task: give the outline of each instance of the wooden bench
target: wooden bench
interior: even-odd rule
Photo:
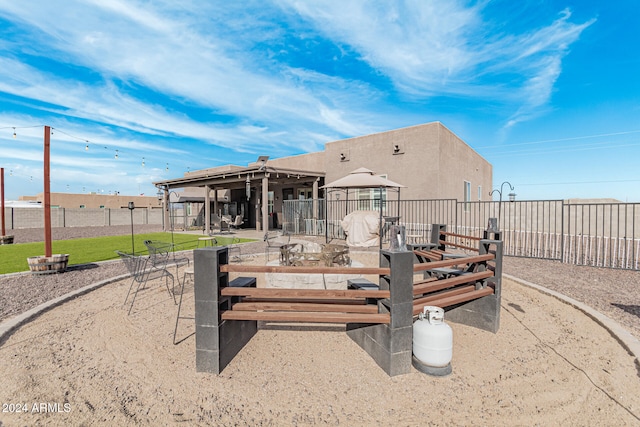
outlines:
[[[367,298],[382,299],[390,297],[389,291],[371,290],[335,290],[311,289],[249,288],[226,287],[219,290],[222,297],[239,297],[238,301],[233,303],[229,308],[221,313],[221,320],[252,320],[294,322],[333,323],[390,323],[390,315],[386,313],[380,313],[377,304],[367,304]]]
[[[411,329],[413,322],[411,314],[433,303],[449,308],[448,315],[450,320],[496,333],[499,327],[500,314],[500,276],[493,277],[494,271],[501,272],[502,242],[486,239],[480,242],[478,254],[458,259],[443,259],[416,263],[415,255],[406,251],[380,250],[379,267],[262,266],[229,264],[228,247],[194,250],[196,270],[202,272],[195,277],[194,292],[197,341],[196,356],[196,371],[220,373],[243,347],[258,331],[258,321],[279,322],[329,323],[345,323],[345,333],[358,345],[390,376],[409,373],[411,368]],[[234,273],[242,275],[255,273],[312,274],[348,274],[377,276],[379,286],[371,282],[360,280],[351,281],[350,289],[290,289],[229,286],[229,275]],[[467,274],[453,275],[446,278],[428,277],[415,282],[416,273],[424,273],[432,268],[463,268]],[[496,266],[493,270],[488,263],[495,259]],[[417,249],[430,250],[431,246],[423,245]],[[455,306],[466,301],[463,309]],[[220,307],[221,300],[229,301]]]
[[[416,316],[423,311],[424,305],[433,305],[443,308],[447,308],[487,296],[495,293],[495,289],[489,281],[495,274],[495,269],[491,262],[495,260],[495,254],[491,253],[476,255],[480,249],[461,244],[444,240],[441,236],[449,236],[463,240],[480,241],[481,238],[446,232],[443,227],[434,225],[433,244],[438,246],[428,250],[418,249],[413,250],[415,257],[414,272],[424,272],[425,277],[420,280],[414,280],[413,293],[413,315]],[[474,251],[473,255],[447,252],[447,246],[459,249]]]

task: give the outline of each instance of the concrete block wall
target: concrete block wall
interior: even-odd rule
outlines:
[[[196,329],[196,371],[219,374],[255,334],[257,330],[257,321],[222,321],[220,317],[221,305],[230,303],[220,296],[220,289],[228,285],[229,281],[228,273],[220,273],[220,266],[228,263],[229,258],[228,247],[208,247],[194,250],[195,321]]]
[[[381,290],[389,290],[391,297],[387,300],[379,301],[379,311],[391,313],[391,323],[371,325],[347,324],[347,334],[352,339],[371,356],[378,365],[390,376],[405,374],[411,372],[412,356],[413,320],[412,316],[413,304],[413,253],[408,251],[398,252],[384,251],[380,251],[380,267],[387,267],[391,269],[391,274],[380,278],[379,286]]]
[[[51,227],[111,226],[131,224],[131,212],[127,209],[91,208],[51,208]],[[5,208],[5,229],[44,228],[44,216],[42,208]],[[136,208],[133,212],[133,218],[134,224],[163,224],[163,209]]]

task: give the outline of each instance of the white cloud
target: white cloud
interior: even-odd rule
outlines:
[[[281,0],[280,4],[292,9],[314,24],[315,28],[339,43],[350,45],[373,67],[386,73],[401,90],[416,96],[450,95],[500,101],[518,110],[511,121],[521,121],[549,102],[554,84],[561,72],[561,60],[568,52],[570,46],[595,19],[578,25],[568,21],[572,14],[567,10],[562,11],[559,18],[548,25],[542,25],[519,34],[502,34],[493,30],[482,16],[484,3],[469,7],[466,2],[447,0],[425,1],[385,2],[376,5],[364,0],[348,1],[301,2],[294,0]]]

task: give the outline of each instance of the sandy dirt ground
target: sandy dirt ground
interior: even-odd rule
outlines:
[[[122,305],[130,283],[128,279],[105,286],[43,314],[14,333],[0,347],[0,384],[1,422],[2,426],[27,425],[325,425],[365,426],[386,424],[401,425],[640,425],[640,374],[632,356],[604,329],[587,316],[560,301],[506,279],[503,283],[501,330],[495,334],[451,323],[454,334],[453,373],[445,377],[433,377],[415,371],[391,378],[345,334],[343,326],[290,326],[262,323],[258,333],[219,376],[195,372],[195,344],[192,321],[181,321],[178,336],[185,339],[178,345],[171,344],[177,308],[162,282],[155,281],[139,294],[130,316]],[[185,290],[185,316],[193,312],[193,286],[188,284]]]

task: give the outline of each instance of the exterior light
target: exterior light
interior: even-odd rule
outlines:
[[[514,202],[516,198],[516,194],[513,192],[512,192],[508,194],[510,202]]]

